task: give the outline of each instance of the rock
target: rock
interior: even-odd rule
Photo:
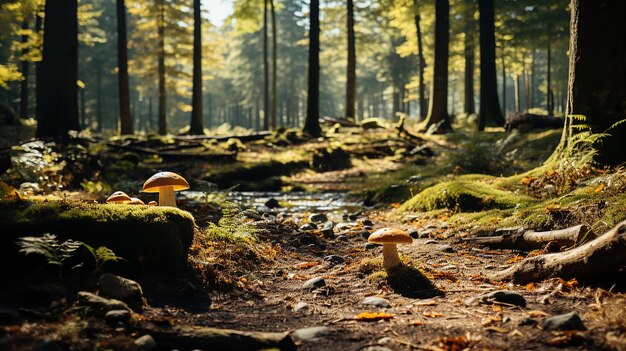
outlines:
[[[273,211],[270,207],[263,205],[262,206],[258,206],[256,209],[257,212],[264,214],[269,213],[273,213]]]
[[[127,323],[130,318],[131,313],[127,310],[112,310],[107,312],[104,316],[105,321],[110,324],[114,324],[118,322]]]
[[[36,348],[35,351],[63,351],[63,348],[56,343],[56,342],[52,340],[48,340],[46,341],[45,341]]]
[[[293,307],[293,310],[294,312],[298,312],[302,310],[308,310],[309,308],[309,304],[305,302],[299,302]]]
[[[314,223],[307,223],[303,225],[299,228],[300,230],[301,231],[307,231],[316,230],[318,228],[316,224]]]
[[[526,318],[521,319],[518,324],[520,326],[534,326],[538,323],[536,320],[529,317],[524,317]]]
[[[429,238],[431,233],[433,233],[434,230],[432,229],[425,229],[421,231],[419,235],[419,238]]]
[[[542,324],[542,328],[549,331],[558,330],[568,331],[575,330],[587,330],[579,315],[575,312],[571,312],[569,313],[555,316],[551,317],[545,319]]]
[[[345,235],[340,235],[336,237],[337,240],[342,241],[347,241],[349,240],[347,236]]]
[[[391,306],[390,302],[387,300],[383,298],[375,296],[371,296],[364,298],[361,302],[361,304],[373,307],[382,308],[390,308]]]
[[[334,223],[332,222],[326,222],[320,231],[325,237],[332,238],[334,237]]]
[[[80,291],[78,294],[78,301],[79,305],[91,307],[99,310],[104,313],[113,310],[126,310],[130,311],[130,308],[123,302],[119,300],[113,299],[108,299],[94,294],[89,292],[84,291]]]
[[[495,301],[508,304],[524,307],[526,306],[526,301],[524,297],[520,294],[516,292],[512,291],[504,290],[499,290],[501,291],[496,291],[485,294],[482,297],[483,301]]]
[[[447,253],[452,253],[456,252],[454,248],[452,246],[448,245],[443,245],[439,247],[439,251]]]
[[[343,223],[339,223],[334,227],[339,231],[340,231],[344,230],[349,229],[355,226],[355,223],[349,222],[341,222]]]
[[[262,219],[261,215],[257,212],[253,210],[247,210],[243,212],[243,215],[249,218],[256,220],[260,220]]]
[[[364,239],[368,239],[371,233],[369,230],[357,230],[352,232],[353,235],[362,237]]]
[[[358,213],[354,213],[356,214],[351,214],[347,215],[344,219],[347,219],[351,221],[356,221],[358,218],[360,214]]]
[[[141,286],[136,282],[132,280],[108,273],[106,273],[101,275],[98,283],[99,291],[102,296],[119,300],[129,303],[143,305],[143,294]]]
[[[311,291],[321,287],[325,286],[326,284],[324,279],[320,277],[318,277],[310,279],[303,284],[302,287],[303,290]]]
[[[345,263],[345,259],[343,257],[336,255],[328,255],[323,258],[323,260],[330,263],[331,265],[332,266],[340,264]]]
[[[267,207],[271,209],[277,208],[281,207],[278,201],[274,198],[270,198],[263,204]]]
[[[365,250],[370,250],[375,249],[382,246],[381,244],[369,243],[369,242],[365,244],[364,247]]]
[[[139,350],[150,350],[155,349],[157,345],[155,340],[154,339],[151,335],[148,334],[135,339],[133,343],[136,345]]]
[[[315,223],[319,223],[326,222],[328,221],[328,217],[325,214],[321,213],[314,213],[309,216],[309,221]]]
[[[411,237],[411,238],[416,239],[417,239],[421,236],[419,236],[419,232],[416,230],[412,230],[408,232]]]
[[[365,226],[373,226],[373,222],[369,219],[365,219],[360,222]]]
[[[317,327],[311,327],[298,329],[293,332],[292,336],[302,341],[307,342],[313,342],[318,341],[330,335],[330,328],[323,326]]]

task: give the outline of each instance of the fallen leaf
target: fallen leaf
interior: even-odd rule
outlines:
[[[532,318],[536,318],[547,317],[549,316],[549,314],[543,311],[539,310],[533,310],[528,312],[528,316]]]
[[[525,185],[529,185],[535,181],[537,179],[533,177],[525,177],[521,179],[521,184]]]
[[[427,300],[423,301],[417,302],[412,305],[416,306],[433,306],[437,305],[437,301],[433,300]]]
[[[311,268],[318,265],[319,263],[315,261],[311,261],[309,262],[305,262],[298,264],[297,264],[293,267],[296,269],[306,269]]]
[[[489,316],[491,317],[486,317],[481,320],[481,325],[483,326],[487,326],[496,322],[500,322],[501,320],[501,318],[494,316]]]
[[[553,332],[554,337],[549,339],[544,342],[551,346],[563,346],[574,343],[579,343],[584,340],[584,333],[577,331],[565,331],[561,332]]]
[[[509,330],[501,327],[494,326],[490,326],[485,328],[486,331],[494,332],[498,333],[507,334],[509,333]]]
[[[386,320],[394,318],[395,317],[391,314],[383,312],[362,312],[354,318],[355,320],[362,321],[371,321]]]
[[[411,322],[410,320],[409,325],[417,326],[426,324],[424,323],[426,322],[416,320],[412,321]]]
[[[443,315],[442,313],[434,312],[423,312],[423,315],[426,317],[435,318],[444,316]]]
[[[605,185],[604,183],[600,183],[594,190],[594,193],[598,193],[604,190],[605,189]]]
[[[518,255],[506,261],[507,264],[510,264],[518,262],[524,259],[524,256]]]

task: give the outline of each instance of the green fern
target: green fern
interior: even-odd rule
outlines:
[[[82,244],[81,242],[72,240],[67,240],[60,244],[55,235],[47,233],[40,237],[23,237],[19,239],[17,244],[20,248],[19,252],[26,255],[35,254],[44,256],[48,264],[62,266],[66,260],[72,257],[74,253]]]
[[[116,262],[123,259],[118,256],[110,249],[106,247],[102,246],[95,248],[89,245],[82,243],[87,250],[91,253],[95,261],[94,276],[101,271],[104,264],[108,262]]]

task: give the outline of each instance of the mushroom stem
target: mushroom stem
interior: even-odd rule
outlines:
[[[159,188],[159,206],[164,206],[177,207],[174,193],[173,186],[165,186]]]
[[[383,267],[387,270],[402,265],[402,263],[398,254],[396,244],[392,243],[384,243],[383,246]]]

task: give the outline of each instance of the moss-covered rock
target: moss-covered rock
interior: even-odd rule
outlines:
[[[56,234],[60,240],[71,239],[81,241],[94,247],[105,246],[124,259],[116,268],[135,273],[179,273],[185,268],[187,260],[187,252],[193,240],[194,234],[194,220],[191,214],[176,208],[129,205],[107,205],[61,202],[62,201],[47,202],[15,200],[11,201],[0,201],[0,243],[1,261],[14,256],[18,249],[15,243],[19,237],[36,236],[46,233]]]
[[[535,203],[537,200],[529,196],[517,194],[499,189],[489,184],[464,179],[440,183],[425,189],[414,197],[403,204],[400,208],[401,211],[429,211],[439,209],[457,209],[464,212],[479,211],[492,208],[501,209],[513,208],[519,205],[523,206]]]

